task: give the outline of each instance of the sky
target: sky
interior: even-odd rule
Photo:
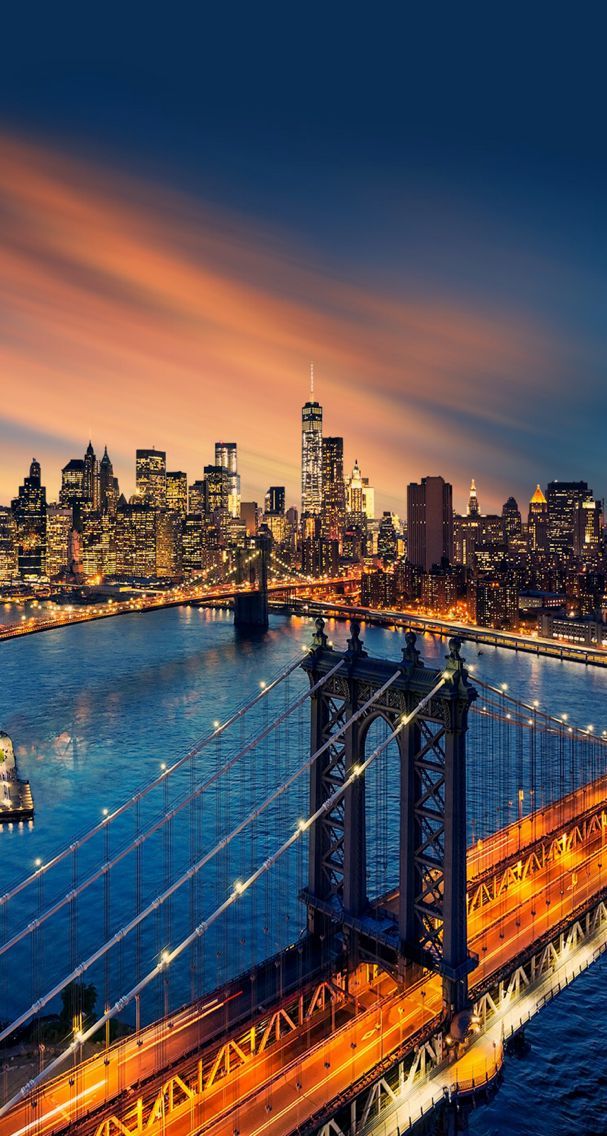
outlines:
[[[537,481],[585,478],[599,496],[605,496],[607,176],[601,41],[590,7],[561,21],[554,8],[429,7],[424,18],[403,5],[248,5],[99,8],[66,5],[35,6],[8,14],[0,54],[0,501],[9,502],[34,455],[40,461],[50,500],[57,495],[61,466],[92,440],[99,454],[106,442],[123,490],[133,492],[135,447],[166,448],[168,467],[200,477],[218,439],[238,442],[243,498],[261,500],[269,484],[286,484],[289,504],[299,500],[300,412],[314,359],[315,395],[324,407],[324,433],[344,436],[346,473],[356,458],[376,489],[377,506],[405,515],[406,483],[437,472],[453,483],[456,508],[465,507],[470,479],[476,478],[482,510],[495,510],[513,493],[524,509]]]

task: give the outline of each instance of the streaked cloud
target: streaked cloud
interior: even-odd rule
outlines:
[[[545,422],[535,413],[545,399],[568,390],[563,358],[570,349],[531,318],[510,310],[499,317],[462,301],[453,292],[412,301],[411,291],[371,290],[341,276],[319,250],[302,247],[293,236],[202,205],[186,196],[7,136],[0,138],[0,369],[2,388],[0,499],[12,496],[35,447],[51,497],[58,491],[58,438],[64,459],[82,452],[90,434],[99,450],[107,442],[124,489],[132,490],[135,446],[166,447],[170,468],[186,469],[193,481],[212,458],[213,441],[222,438],[239,442],[244,497],[260,498],[269,482],[287,482],[289,500],[298,501],[300,405],[307,395],[309,359],[316,360],[317,394],[325,409],[325,432],[345,435],[347,465],[357,456],[377,490],[378,505],[404,511],[405,486],[408,480],[439,471],[453,480],[461,497],[471,474],[482,484],[482,506],[497,505],[512,489],[533,488]]]

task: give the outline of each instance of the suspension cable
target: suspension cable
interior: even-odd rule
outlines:
[[[180,799],[171,809],[166,811],[143,832],[138,834],[129,844],[122,847],[112,859],[107,859],[92,873],[88,877],[42,912],[4,943],[0,944],[0,957],[26,938],[105,875],[133,851],[139,848],[158,831],[173,820],[176,815],[206,791],[218,780],[232,769],[236,763],[248,754],[279,726],[312,695],[326,683],[343,665],[343,659],[311,688],[307,690],[288,706],[282,714],[250,740],[217,769],[200,785]],[[166,782],[167,769],[158,780]]]
[[[43,1070],[33,1078],[16,1094],[0,1108],[1,1117],[22,1100],[63,1063],[66,1058],[98,1032],[102,1026],[120,1012],[177,958],[208,931],[211,926],[252,886],[275,865],[280,858],[323,816],[332,809],[358,777],[362,776],[374,761],[400,732],[414,720],[447,681],[445,675],[441,674],[440,680],[409,714],[404,714],[388,737],[362,762],[354,767],[344,781],[322,805],[305,820],[299,821],[295,830],[245,881],[237,882],[229,896],[201,923],[196,927],[173,949],[164,951],[159,962],[129,991],[105,1011],[103,1015],[83,1032],[79,1033],[72,1043]],[[400,668],[393,676],[392,681],[401,674]]]
[[[309,770],[323,753],[334,743],[335,739],[345,733],[394,682],[402,672],[398,669],[339,729],[260,805],[256,806],[232,831],[218,840],[216,844],[176,880],[87,958],[76,966],[48,992],[38,999],[25,1011],[0,1031],[0,1042],[9,1036],[43,1008],[71,982],[79,978],[115,946],[120,943],[149,916],[160,909],[164,903],[208,864],[215,856],[221,852],[275,801],[305,772]],[[345,662],[342,658],[306,695],[309,695],[336,673]],[[65,897],[69,901],[74,892]]]
[[[155,778],[138,789],[133,796],[109,813],[100,821],[75,841],[63,849],[0,897],[0,907],[8,902],[34,882],[100,833],[104,828],[137,804],[155,788],[199,753],[228,729],[274,689],[301,665],[301,656],[299,656],[269,682],[247,702],[231,715],[226,721],[215,727],[212,733],[206,735],[170,766],[165,769]]]

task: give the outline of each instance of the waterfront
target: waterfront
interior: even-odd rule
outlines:
[[[0,693],[0,724],[14,739],[22,774],[32,781],[38,808],[34,828],[15,828],[0,834],[4,882],[8,885],[39,857],[43,858],[98,820],[102,807],[113,807],[156,772],[160,761],[179,754],[267,678],[296,655],[312,633],[309,621],[273,617],[269,637],[253,642],[236,638],[229,613],[183,608],[123,617],[118,626],[109,622],[68,628],[43,636],[33,636],[3,647],[3,684]],[[509,1062],[505,1085],[493,1106],[473,1117],[473,1130],[482,1136],[509,1131],[531,1132],[600,1131],[601,1110],[607,1105],[607,1092],[596,1066],[595,1050],[606,1033],[596,1009],[604,995],[604,964],[598,964],[535,1022],[530,1031],[534,1047],[524,1063]],[[607,722],[596,717],[607,686],[601,671],[489,649],[481,654],[470,644],[463,651],[478,673],[493,683],[507,682],[513,695],[538,701],[600,731]],[[398,658],[403,636],[370,626],[362,630],[370,653]],[[593,1078],[592,1119],[580,1112],[573,1124],[571,1091],[574,1077],[584,1071]],[[427,662],[439,661],[446,651],[446,642],[427,636],[418,643]],[[344,624],[327,626],[337,645],[343,643],[349,631]],[[560,1128],[553,1118],[560,1112],[565,1117]],[[589,1080],[583,1106],[591,1094]],[[537,1115],[546,1118],[542,1129]]]

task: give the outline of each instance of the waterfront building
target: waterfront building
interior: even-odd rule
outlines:
[[[237,442],[215,442],[215,466],[224,468],[227,472],[228,476],[227,509],[231,517],[238,519],[240,515],[240,477],[238,471]]]
[[[343,466],[343,437],[323,437],[321,451],[322,459],[322,492],[321,515],[321,533],[326,539],[340,543],[345,525],[346,511],[344,473]]]
[[[166,510],[155,509],[148,502],[134,502],[118,506],[116,517],[116,574],[121,577],[149,578],[178,576],[181,570],[180,535],[179,518]]]
[[[301,488],[302,514],[319,515],[322,507],[322,435],[323,413],[322,408],[317,401],[307,401],[302,408],[301,462]]]
[[[440,476],[429,476],[422,479],[420,483],[410,483],[407,492],[407,554],[410,561],[427,571],[435,564],[439,564],[444,560],[450,563],[453,559],[453,527],[452,486]]]
[[[19,574],[26,579],[36,579],[45,575],[46,541],[46,517],[47,513],[46,490],[41,483],[41,467],[34,457],[30,466],[29,476],[24,479],[23,485],[19,487],[18,496],[12,501],[11,506],[16,526],[18,565]]]
[[[73,523],[73,514],[70,505],[50,504],[47,509],[46,558],[46,573],[51,581],[68,571],[70,559],[70,534]]]
[[[182,471],[167,471],[166,478],[166,499],[167,509],[175,513],[183,519],[188,514],[188,492],[187,473]]]
[[[478,578],[472,586],[473,612],[472,617],[478,626],[499,629],[511,629],[517,627],[519,618],[518,609],[518,586],[515,578],[509,574],[501,574],[494,576],[486,576]]]
[[[17,579],[18,571],[17,542],[16,536],[17,530],[14,516],[10,507],[0,506],[0,582],[9,582]]]
[[[167,501],[166,468],[166,452],[153,449],[136,449],[136,485],[137,493],[142,501],[156,508],[165,508]]]

